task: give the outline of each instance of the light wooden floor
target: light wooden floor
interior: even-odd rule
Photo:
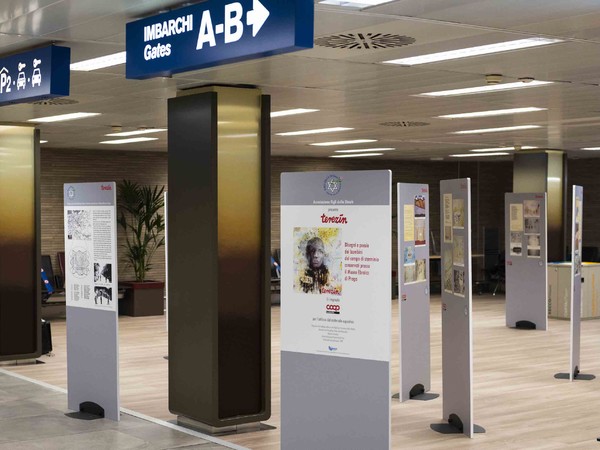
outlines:
[[[430,430],[429,424],[441,421],[442,407],[441,398],[427,402],[411,401],[404,403],[392,401],[392,434],[393,448],[521,448],[550,449],[579,448],[583,449],[600,448],[595,438],[600,437],[600,380],[571,382],[553,379],[554,373],[568,371],[569,347],[569,321],[550,320],[549,331],[517,331],[504,327],[504,302],[502,298],[476,295],[474,304],[474,414],[476,423],[486,428],[487,432],[470,440],[460,435],[440,435]],[[163,358],[167,352],[167,337],[163,317],[141,318],[120,317],[120,350],[122,406],[165,420],[175,419],[167,409],[167,361]],[[279,307],[272,309],[273,330],[272,341],[273,417],[266,423],[276,426],[277,430],[243,434],[224,438],[230,441],[256,450],[279,449],[279,430],[280,332]],[[9,368],[18,373],[66,388],[65,320],[54,320],[52,324],[54,357],[41,357],[47,364]],[[583,321],[581,364],[582,372],[600,375],[600,320]],[[433,298],[431,310],[432,392],[441,393],[441,331],[439,298]],[[397,356],[397,302],[393,301],[393,351]],[[397,358],[392,365],[392,391],[397,392],[398,367]]]

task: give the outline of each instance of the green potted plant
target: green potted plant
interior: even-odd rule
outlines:
[[[164,311],[164,282],[146,280],[147,273],[152,267],[152,259],[158,249],[164,246],[164,239],[165,221],[161,211],[164,205],[164,187],[157,187],[143,186],[128,180],[124,180],[117,185],[117,203],[119,211],[118,223],[125,232],[126,239],[124,245],[126,265],[132,268],[135,275],[135,281],[121,283],[122,287],[126,288],[126,295],[119,304],[119,311],[123,314],[135,316],[162,315]]]

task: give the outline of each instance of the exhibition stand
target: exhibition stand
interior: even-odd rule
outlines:
[[[399,399],[403,402],[412,398],[419,399],[435,399],[438,395],[422,396],[431,388],[430,359],[430,328],[429,283],[430,277],[429,254],[429,187],[425,184],[397,183],[398,235],[399,311],[400,385]]]
[[[116,212],[116,184],[112,182],[100,183],[76,183],[64,185],[65,279],[66,300],[68,399],[68,406],[71,410],[120,421],[119,398],[118,301],[118,286]]]
[[[570,338],[570,368],[568,373],[560,373],[555,375],[555,378],[574,380],[592,380],[596,376],[589,374],[584,374],[580,373],[581,318],[582,292],[582,234],[583,212],[583,187],[574,185],[572,193],[571,262],[571,287],[570,291],[571,301]]]
[[[442,218],[441,224],[442,274],[442,333],[443,417],[449,424],[432,424],[432,429],[444,433],[459,432],[471,438],[476,432],[484,432],[483,428],[473,425],[473,395],[472,310],[472,291],[471,228],[471,183],[469,178],[464,179],[446,180],[440,181],[440,193]]]
[[[545,193],[506,193],[505,198],[505,220],[506,310],[506,326],[513,328],[547,330],[548,307],[547,232],[547,201]]]
[[[357,449],[386,450],[390,448],[391,277],[391,171],[353,171],[338,172],[282,173],[281,178],[281,320],[281,448],[288,450],[322,449],[337,450]]]

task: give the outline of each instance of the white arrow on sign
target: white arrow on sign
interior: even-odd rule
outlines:
[[[248,26],[252,25],[252,34],[254,38],[262,27],[268,18],[270,13],[262,3],[258,0],[253,0],[253,10],[247,12],[247,16],[246,21]]]

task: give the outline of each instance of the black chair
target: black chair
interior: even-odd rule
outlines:
[[[51,257],[48,255],[42,255],[41,260],[41,268],[50,286],[46,285],[43,275],[41,279],[42,293],[42,303],[46,303],[52,295],[64,293],[64,283],[62,278],[54,274]]]
[[[505,285],[505,275],[506,271],[505,264],[505,257],[503,252],[498,254],[497,261],[493,268],[485,271],[490,281],[493,283],[495,282],[495,286],[491,294],[495,296],[500,286]]]
[[[588,246],[583,246],[582,249],[582,261],[585,262],[598,262],[599,260],[599,251],[598,247]]]

